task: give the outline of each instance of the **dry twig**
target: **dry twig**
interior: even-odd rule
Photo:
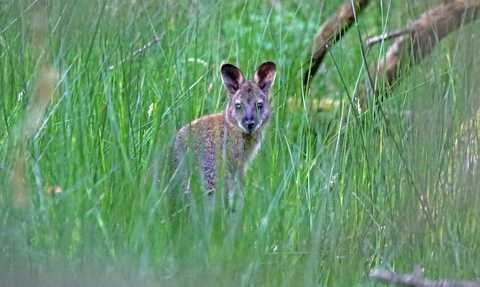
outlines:
[[[411,31],[411,29],[399,29],[394,31],[370,38],[365,41],[366,46],[371,46],[383,40],[386,40],[398,37]]]

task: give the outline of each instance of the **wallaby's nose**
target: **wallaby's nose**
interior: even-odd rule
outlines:
[[[246,120],[245,122],[245,126],[248,132],[252,132],[253,129],[255,125],[255,120],[254,122],[253,118],[250,120]]]

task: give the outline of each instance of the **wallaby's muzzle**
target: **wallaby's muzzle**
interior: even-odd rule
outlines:
[[[244,128],[248,133],[252,133],[255,129],[256,122],[255,118],[255,114],[252,108],[251,109],[250,107],[246,109],[245,115],[242,121],[242,124]]]

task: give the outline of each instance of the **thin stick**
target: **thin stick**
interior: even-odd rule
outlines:
[[[383,40],[387,40],[390,39],[395,38],[404,34],[411,32],[411,29],[399,29],[391,32],[382,34],[378,36],[373,37],[366,40],[365,44],[367,45],[365,46],[371,46]]]
[[[149,48],[160,40],[161,40],[162,37],[155,37],[152,41],[140,48],[134,52],[127,58],[124,59],[117,63],[117,66],[122,64],[128,60],[129,59],[143,52],[147,49]],[[109,67],[109,71],[112,71],[115,67],[115,65],[113,65]]]

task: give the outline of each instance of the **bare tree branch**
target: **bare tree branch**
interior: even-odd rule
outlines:
[[[374,269],[370,271],[369,278],[377,280],[383,282],[387,283],[401,286],[416,287],[480,287],[480,282],[470,281],[457,281],[451,280],[431,281],[426,279],[420,274],[416,274],[417,272],[410,274],[398,275],[390,271]]]
[[[356,15],[362,12],[365,7],[369,4],[370,0],[346,0],[335,13],[335,14],[324,22],[318,31],[313,51],[315,51],[311,59],[311,65],[304,75],[304,85],[307,85],[310,80],[314,77],[327,51],[328,47],[340,40],[354,22]]]

